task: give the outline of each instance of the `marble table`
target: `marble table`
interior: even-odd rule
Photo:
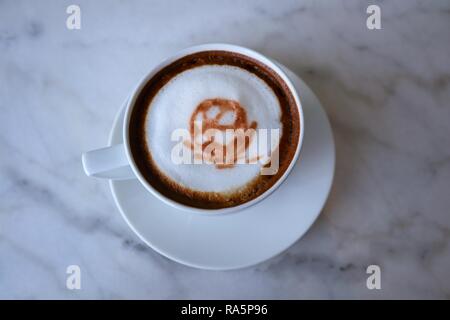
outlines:
[[[67,2],[0,1],[0,298],[45,299],[212,298],[332,298],[450,298],[450,5],[448,1],[315,1],[74,1],[81,9],[81,30],[66,29]],[[82,152],[105,145],[116,112],[132,87],[155,64],[167,55],[185,47],[206,42],[226,42],[250,47],[278,60],[299,74],[317,94],[329,115],[336,141],[337,161],[335,180],[329,200],[318,220],[304,237],[283,254],[257,266],[241,270],[222,272],[196,270],[170,261],[145,246],[125,224],[114,204],[106,181],[86,178],[79,159]],[[67,265],[79,265],[82,271],[82,290],[67,290],[66,285]],[[368,290],[366,268],[372,263],[381,267],[381,290]],[[366,7],[377,3],[381,9],[381,30],[368,30]]]

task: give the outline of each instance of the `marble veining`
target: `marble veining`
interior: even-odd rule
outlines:
[[[281,1],[94,1],[75,1],[82,9],[82,29],[70,31],[66,27],[66,2],[0,1],[0,216],[0,298],[60,299],[199,298],[450,298],[450,104],[450,44],[448,40],[450,5],[448,1]],[[106,181],[85,178],[80,161],[81,152],[105,145],[116,112],[132,87],[151,67],[167,55],[188,46],[209,42],[227,42],[250,47],[278,60],[299,74],[319,96],[330,118],[337,145],[337,165],[334,185],[324,211],[308,233],[285,253],[255,267],[227,272],[200,271],[177,264],[159,255],[143,244],[126,225],[115,207]],[[82,269],[82,290],[66,290],[66,266],[77,263]],[[366,9],[369,4],[379,4],[382,12],[382,30],[366,29]],[[376,264],[382,268],[382,290],[367,290],[366,266]]]

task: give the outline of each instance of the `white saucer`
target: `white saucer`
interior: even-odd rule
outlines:
[[[209,215],[188,213],[168,206],[149,193],[137,180],[110,181],[110,185],[115,202],[127,223],[142,240],[157,252],[177,262],[196,268],[220,270],[233,269],[250,266],[268,259],[282,252],[296,242],[310,227],[322,210],[330,190],[334,173],[335,161],[335,148],[331,128],[325,112],[314,94],[302,80],[287,68],[283,68],[296,87],[304,109],[305,125],[305,132],[303,145],[299,159],[286,181],[270,196],[256,205],[238,212],[224,215]],[[122,142],[123,106],[114,123],[109,140],[110,145]]]

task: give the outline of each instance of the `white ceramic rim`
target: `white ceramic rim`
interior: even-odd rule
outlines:
[[[137,178],[144,187],[152,194],[160,200],[171,206],[184,211],[199,213],[211,215],[222,214],[236,212],[254,205],[267,197],[275,191],[283,182],[288,176],[298,159],[303,141],[304,133],[304,120],[303,109],[296,89],[289,78],[282,69],[271,60],[263,55],[253,50],[236,45],[220,43],[207,44],[199,45],[187,48],[166,59],[153,68],[154,69],[143,78],[132,92],[128,100],[124,116],[123,131],[123,138],[126,154],[131,168]],[[175,201],[165,196],[155,189],[141,174],[132,156],[129,144],[129,122],[132,109],[139,94],[147,82],[159,71],[171,63],[185,56],[199,52],[206,51],[214,51],[212,50],[239,53],[254,59],[266,65],[277,73],[287,85],[294,98],[299,113],[300,123],[300,133],[299,138],[294,156],[286,170],[276,183],[256,198],[237,206],[217,209],[206,209],[189,206]]]

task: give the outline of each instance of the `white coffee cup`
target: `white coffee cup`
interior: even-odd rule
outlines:
[[[171,206],[182,210],[199,213],[226,213],[238,211],[253,205],[261,201],[278,188],[287,177],[294,166],[299,155],[303,140],[304,132],[304,119],[302,107],[296,89],[290,80],[277,64],[261,54],[250,49],[234,45],[226,44],[206,44],[188,48],[181,51],[157,65],[148,75],[143,78],[132,92],[126,106],[123,125],[123,143],[116,145],[83,153],[82,158],[83,167],[86,174],[90,176],[115,180],[136,179],[152,194],[160,200]],[[214,51],[212,50],[233,52],[248,56],[266,65],[276,72],[286,84],[294,97],[298,110],[300,118],[300,133],[294,156],[284,174],[267,190],[254,199],[233,207],[217,209],[205,209],[189,206],[175,201],[163,195],[154,188],[143,176],[140,172],[133,158],[130,147],[129,140],[129,125],[131,113],[135,104],[136,100],[145,84],[160,70],[175,61],[185,56],[203,51]]]

